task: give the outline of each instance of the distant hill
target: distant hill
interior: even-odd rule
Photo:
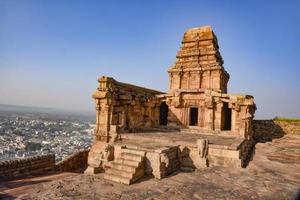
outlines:
[[[95,119],[95,115],[93,112],[89,112],[83,111],[82,112],[78,111],[73,111],[60,109],[52,108],[40,107],[26,106],[14,105],[4,104],[0,104],[0,113],[2,116],[7,114],[24,115],[24,114],[29,115],[37,115],[37,117],[47,118],[72,119],[85,120],[92,121]]]

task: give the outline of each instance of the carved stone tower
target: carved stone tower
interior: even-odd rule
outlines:
[[[179,90],[211,89],[218,92],[227,93],[227,85],[229,78],[229,74],[225,70],[223,66],[223,60],[220,54],[218,45],[217,38],[209,25],[202,27],[190,29],[186,31],[183,37],[182,45],[176,56],[177,59],[175,64],[170,68],[168,72],[170,77],[170,93]]]
[[[229,131],[232,133],[247,137],[252,134],[251,129],[251,123],[255,109],[254,98],[249,95],[240,95],[227,94],[227,85],[230,76],[223,67],[223,60],[220,54],[217,38],[210,26],[193,28],[189,29],[184,33],[181,46],[176,56],[176,62],[168,71],[170,79],[170,88],[165,100],[168,107],[167,125],[185,128],[197,128],[206,131],[216,131],[214,132]],[[239,109],[243,107],[244,110]]]

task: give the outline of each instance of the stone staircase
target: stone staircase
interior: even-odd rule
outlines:
[[[135,182],[140,178],[144,176],[145,170],[145,152],[137,149],[129,148],[123,148],[119,157],[115,158],[113,162],[111,164],[111,168],[107,169],[104,175],[104,179],[109,180],[120,183],[127,184],[131,184]]]
[[[186,133],[197,134],[206,134],[210,135],[213,134],[220,133],[220,131],[206,130],[204,130],[198,127],[194,127],[190,126],[191,127],[185,128],[180,129],[180,132]]]

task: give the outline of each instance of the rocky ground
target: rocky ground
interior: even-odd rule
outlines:
[[[147,177],[132,185],[128,186],[104,180],[101,174],[93,176],[80,174],[76,175],[73,174],[69,176],[49,182],[37,184],[28,189],[24,190],[22,194],[18,195],[18,199],[117,199],[136,199],[213,199],[294,199],[300,190],[300,136],[294,135],[287,135],[279,139],[273,140],[273,142],[259,143],[256,146],[254,158],[246,169],[237,169],[217,167],[198,170],[191,172],[177,172],[162,180],[157,180],[150,177]]]

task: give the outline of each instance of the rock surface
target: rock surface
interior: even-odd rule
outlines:
[[[34,185],[31,189],[27,189],[17,199],[127,199],[211,199],[293,199],[300,188],[300,136],[290,135],[285,135],[283,138],[276,139],[271,142],[257,144],[254,157],[247,168],[243,169],[235,169],[220,167],[205,168],[205,169],[192,172],[177,172],[166,178],[161,180],[154,179],[150,177],[142,179],[138,183],[128,186],[108,181],[103,179],[103,174],[93,175],[72,175],[50,182],[38,184]]]

